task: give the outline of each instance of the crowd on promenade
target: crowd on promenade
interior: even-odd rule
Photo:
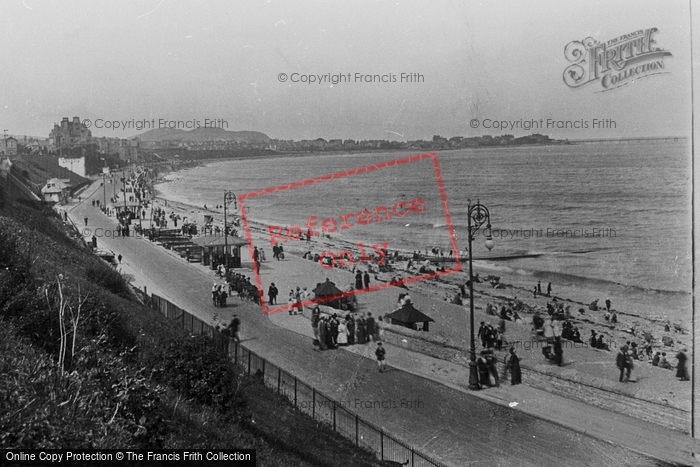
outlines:
[[[311,324],[314,334],[314,349],[319,350],[327,350],[337,348],[341,346],[362,345],[366,344],[372,341],[377,342],[380,340],[379,328],[375,319],[371,313],[360,313],[356,315],[349,313],[344,316],[340,316],[339,313],[327,314],[322,312],[319,306],[314,306],[311,313]]]

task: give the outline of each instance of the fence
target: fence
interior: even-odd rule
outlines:
[[[169,319],[176,321],[188,332],[199,335],[206,335],[212,337],[216,346],[227,352],[235,364],[241,367],[250,375],[258,375],[266,385],[286,397],[294,406],[314,419],[320,421],[360,447],[373,451],[380,460],[397,462],[410,467],[446,467],[442,463],[425,455],[354,413],[348,410],[336,401],[302,381],[295,376],[236,342],[231,341],[211,326],[166,300],[154,294],[149,297],[153,309],[159,312]]]

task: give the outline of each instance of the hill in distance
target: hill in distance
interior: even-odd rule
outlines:
[[[230,131],[220,128],[200,128],[189,130],[162,128],[147,131],[141,134],[135,136],[129,139],[137,138],[141,141],[165,141],[169,140],[192,141],[234,141],[248,143],[269,143],[270,139],[267,135],[261,132],[251,131]]]

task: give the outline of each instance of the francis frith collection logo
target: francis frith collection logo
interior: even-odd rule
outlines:
[[[649,28],[644,30],[639,30],[602,42],[589,37],[581,41],[576,40],[569,43],[564,50],[565,57],[571,64],[565,70],[563,76],[564,81],[570,88],[578,88],[598,81],[603,89],[597,92],[613,90],[632,83],[639,79],[668,72],[663,58],[673,54],[657,46],[655,39],[658,28]]]

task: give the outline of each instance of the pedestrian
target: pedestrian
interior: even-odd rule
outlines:
[[[326,317],[324,316],[320,318],[318,326],[319,336],[319,350],[325,350],[329,347],[327,346],[328,336],[328,329],[326,325]]]
[[[481,341],[482,345],[482,347],[486,347],[486,339],[487,341],[485,322],[482,321],[478,330],[478,337]]]
[[[631,361],[632,360],[628,359],[627,351],[628,347],[625,345],[620,348],[620,349],[617,355],[616,362],[617,366],[620,371],[619,381],[621,382],[628,381],[630,377],[631,371]]]
[[[294,290],[292,289],[291,288],[288,299],[289,309],[288,311],[290,316],[295,313],[296,302],[295,304]]]
[[[356,328],[354,319],[349,315],[347,315],[346,318],[346,323],[348,339],[348,345],[354,345],[355,343],[355,330]]]
[[[86,227],[88,224],[88,219],[87,215],[84,219],[85,225]]]
[[[123,258],[121,254],[119,254],[117,258],[118,258],[119,265],[120,263],[121,265],[122,259]]]
[[[273,259],[275,259],[279,260],[279,247],[275,244],[272,249],[273,249]]]
[[[337,345],[342,346],[346,346],[348,343],[348,338],[346,321],[343,319],[339,320],[338,329],[337,341]]]
[[[376,328],[376,324],[374,319],[372,316],[371,312],[369,312],[365,321],[367,333],[367,341],[373,340],[376,341],[376,334],[375,336]]]
[[[551,297],[552,287],[551,282],[549,282],[547,288],[547,297]]]
[[[377,344],[377,348],[375,352],[376,358],[377,356],[378,368],[379,372],[384,372],[386,368],[386,362],[385,358],[386,354],[386,351],[381,342],[380,342],[378,343]]]
[[[491,386],[489,374],[488,362],[485,356],[488,351],[484,350],[480,352],[480,355],[477,359],[477,371],[479,383],[480,388],[489,387]]]
[[[492,351],[489,351],[486,356],[489,375],[489,379],[492,386],[497,387],[499,386],[499,380],[496,362],[496,358]]]
[[[313,343],[314,347],[314,350],[320,350],[319,333],[319,324],[321,320],[321,315],[320,317],[321,312],[319,307],[315,306],[312,310],[311,321],[312,328],[314,333],[314,339]]]
[[[231,322],[229,325],[229,330],[234,341],[240,343],[240,327],[241,323],[239,319],[235,313]]]
[[[542,292],[541,281],[538,281],[537,288],[538,295],[542,295]]]
[[[365,288],[369,288],[370,280],[370,276],[368,272],[369,271],[365,271],[363,276],[364,282],[364,286]]]
[[[212,296],[212,300],[213,304],[215,307],[218,306],[218,290],[216,282],[215,284],[214,282],[211,290]]]
[[[608,299],[606,299],[605,302],[607,311],[610,312],[611,308],[611,301]]]
[[[302,294],[298,285],[295,292],[294,293],[294,314],[302,314],[303,309],[302,304]]]
[[[281,244],[278,248],[278,260],[284,260],[284,249],[282,245]]]
[[[356,322],[357,339],[356,340],[357,344],[363,344],[367,343],[367,334],[366,323],[363,315],[361,314],[358,318]]]
[[[679,381],[688,381],[689,377],[687,367],[687,357],[685,353],[688,349],[682,349],[676,356],[678,361],[676,377],[681,379]]]
[[[537,286],[534,286],[533,291],[533,298],[537,298]]]
[[[355,276],[355,287],[357,290],[361,290],[363,287],[363,279],[362,272],[358,270]]]
[[[335,314],[329,319],[330,334],[330,338],[331,344],[334,349],[338,344],[339,324],[337,317],[337,314]]]
[[[513,347],[511,347],[509,351],[509,355],[506,366],[510,373],[510,377],[511,385],[516,385],[522,383],[522,374],[520,366],[520,360],[518,356],[517,356]]]
[[[278,290],[273,281],[268,289],[268,293],[269,301],[270,304],[277,304],[277,300]]]
[[[553,361],[556,365],[561,366],[563,362],[563,351],[561,342],[560,338],[556,337],[554,341],[554,359]]]
[[[95,234],[93,234],[92,239],[92,246],[93,248],[97,248],[97,238]]]

